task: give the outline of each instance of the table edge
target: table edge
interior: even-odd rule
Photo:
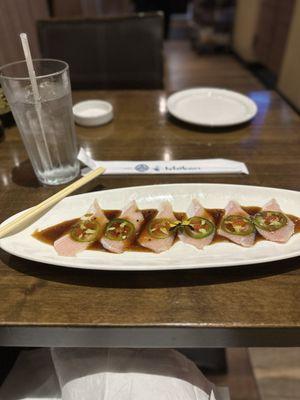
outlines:
[[[0,346],[35,347],[94,347],[129,348],[182,348],[237,347],[300,347],[300,328],[211,328],[167,327],[65,327],[29,326],[25,327],[15,326],[0,327]]]

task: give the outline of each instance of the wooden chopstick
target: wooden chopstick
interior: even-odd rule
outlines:
[[[77,189],[78,189],[95,178],[103,173],[106,169],[99,167],[89,173],[85,176],[79,179],[52,196],[38,204],[15,219],[13,221],[6,224],[2,227],[0,227],[0,239],[13,231],[17,229],[22,225],[29,222],[33,218],[50,207],[52,206]]]

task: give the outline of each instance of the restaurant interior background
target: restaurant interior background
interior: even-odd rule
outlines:
[[[85,65],[79,55],[84,49],[78,51],[76,31],[66,20],[70,19],[107,18],[118,16],[125,18],[130,13],[162,10],[165,15],[164,34],[166,40],[164,44],[164,70],[157,69],[154,86],[163,87],[168,91],[182,89],[180,82],[180,70],[187,75],[188,69],[187,63],[193,60],[190,55],[192,50],[194,54],[219,54],[228,52],[232,53],[264,83],[267,88],[275,88],[298,112],[300,108],[300,82],[298,78],[300,58],[298,41],[299,35],[299,0],[211,0],[174,0],[170,1],[116,0],[1,0],[0,7],[1,16],[0,23],[1,46],[0,57],[0,66],[22,58],[22,51],[18,35],[22,31],[26,31],[30,38],[32,55],[36,58],[42,56],[57,58],[61,56],[71,65],[72,89],[78,88],[78,83],[72,73],[75,67],[81,69],[82,73],[89,72],[93,58],[85,58]],[[158,40],[148,44],[152,56],[160,58],[161,44]],[[112,82],[108,82],[90,81],[93,88],[113,88]],[[60,45],[56,39],[65,29],[69,30],[69,39]],[[98,47],[99,53],[107,55],[107,48],[98,40],[93,45]],[[119,55],[111,58],[112,63],[124,62],[124,53],[119,50]],[[138,88],[145,88],[145,82],[140,83],[129,82],[130,86],[134,85]],[[51,22],[55,18],[62,22],[56,27]],[[116,82],[115,87],[124,87],[124,83]],[[89,88],[88,84],[79,83],[79,87]],[[131,51],[133,43],[124,51]],[[131,36],[136,29],[136,39],[138,43],[138,26]],[[95,47],[84,50],[91,53]],[[37,24],[39,20],[45,21]],[[89,40],[85,37],[81,40]],[[67,25],[63,26],[64,21]]]
[[[227,53],[236,58],[268,88],[272,88],[282,95],[296,111],[300,113],[300,0],[173,0],[167,1],[117,0],[0,0],[0,65],[24,58],[18,36],[19,32],[27,32],[30,39],[32,53],[35,58],[40,56],[63,59],[71,65],[71,88],[126,88],[126,79],[121,82],[105,80],[101,81],[93,80],[85,81],[80,78],[80,68],[85,73],[94,68],[90,65],[94,60],[81,56],[90,50],[82,48],[89,44],[78,36],[78,31],[73,31],[69,42],[70,48],[63,50],[56,36],[51,36],[51,29],[55,29],[55,23],[60,21],[66,34],[74,28],[67,21],[87,21],[91,18],[99,18],[99,23],[112,21],[126,19],[128,14],[139,12],[150,12],[163,11],[165,16],[164,25],[164,43],[158,37],[153,46],[149,43],[153,56],[158,58],[163,50],[163,65],[159,66],[152,79],[151,88],[164,89],[169,93],[195,84],[195,80],[189,77],[189,72],[195,68],[194,61],[204,59],[209,63],[209,58],[222,57]],[[241,390],[239,399],[250,399],[247,395],[247,386],[256,385],[261,400],[295,400],[300,398],[300,349],[268,349],[229,349],[227,353],[228,361],[228,374],[232,374],[232,385],[238,384]],[[130,42],[127,49],[117,49],[118,54],[109,57],[112,63],[122,62],[126,56],[126,51],[130,53],[139,40],[138,33],[134,37],[135,44]],[[110,53],[107,47],[98,37],[96,45],[102,54]],[[128,85],[138,89],[147,88],[147,83],[140,81],[131,81]],[[0,103],[0,118],[4,127],[7,123],[6,116],[8,108],[2,109]],[[226,374],[226,372],[211,372],[211,380],[218,379],[218,374]],[[206,86],[214,85],[214,70]],[[201,68],[199,68],[199,77],[201,84],[205,84],[201,79]],[[129,19],[128,26],[134,22]],[[95,44],[89,43],[93,49]]]

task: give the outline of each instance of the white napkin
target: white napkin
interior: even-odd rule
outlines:
[[[68,349],[54,348],[51,352],[62,390],[62,400],[71,400],[85,399],[92,400],[171,400],[205,400],[220,399],[217,394],[213,394],[214,385],[206,379],[193,362],[175,350],[151,349]]]
[[[148,349],[94,349],[56,348],[51,350],[51,355],[49,349],[41,349],[22,352],[6,380],[0,389],[0,400],[130,400],[229,400],[228,390],[224,388],[217,388],[203,376],[195,364],[180,353],[174,350]]]
[[[250,174],[245,163],[226,159],[210,159],[184,160],[162,161],[163,160],[151,161],[101,161],[92,159],[83,148],[81,148],[78,155],[79,160],[89,168],[82,169],[82,175],[88,173],[91,169],[95,169],[101,166],[105,168],[104,174],[108,175],[125,174],[224,174],[222,173],[230,174],[234,173],[243,174]]]

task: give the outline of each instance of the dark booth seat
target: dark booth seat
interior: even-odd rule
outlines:
[[[163,87],[163,13],[151,13],[135,14],[127,16],[99,18],[48,19],[38,21],[38,28],[41,53],[44,58],[54,58],[66,61],[70,67],[72,89],[158,89]]]

